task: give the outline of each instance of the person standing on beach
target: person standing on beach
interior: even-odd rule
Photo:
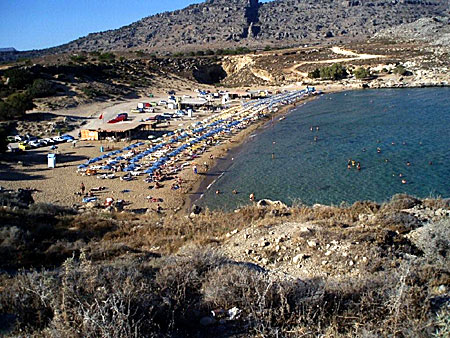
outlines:
[[[193,173],[196,174],[198,173],[197,167],[195,164],[193,167]]]
[[[252,201],[255,201],[255,197],[254,193],[252,193],[249,195],[249,199]]]
[[[80,186],[82,196],[83,195],[84,195],[86,187],[85,189],[85,186],[83,182],[82,182]]]

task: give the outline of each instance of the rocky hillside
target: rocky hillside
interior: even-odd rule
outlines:
[[[448,15],[448,2],[433,0],[304,0],[278,0],[267,3],[261,3],[257,0],[208,0],[203,3],[192,5],[182,10],[167,12],[148,17],[119,29],[90,34],[69,43],[36,53],[53,53],[104,50],[143,50],[151,52],[165,52],[213,49],[241,46],[257,47],[307,44],[328,41],[333,42],[365,39],[381,29],[415,21],[423,17],[430,17],[438,15]]]
[[[375,34],[374,39],[389,39],[413,41],[425,41],[430,43],[433,45],[437,45],[444,46],[448,48],[450,47],[450,17],[435,17],[431,18],[422,18],[411,23],[405,23],[395,27],[386,28]]]

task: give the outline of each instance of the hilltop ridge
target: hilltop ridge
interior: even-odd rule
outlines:
[[[214,49],[241,46],[260,48],[267,46],[288,46],[328,42],[332,43],[364,40],[380,30],[401,24],[412,22],[424,17],[441,16],[448,16],[448,6],[443,1],[429,0],[359,0],[343,1],[321,0],[279,0],[261,4],[258,0],[208,0],[203,3],[191,5],[183,9],[149,16],[127,26],[112,30],[90,34],[57,47],[34,52],[38,54],[107,50],[113,51],[130,50],[139,50],[162,53],[182,50],[185,51],[209,48]]]

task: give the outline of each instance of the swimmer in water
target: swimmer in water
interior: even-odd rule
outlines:
[[[406,163],[407,166],[411,166],[411,164],[409,161],[407,162]]]
[[[357,162],[357,170],[361,170],[361,166],[360,162]]]
[[[406,184],[408,182],[404,179],[403,178],[401,182],[403,183],[401,184]]]
[[[377,153],[381,153],[381,148],[377,147]]]
[[[232,192],[232,194],[236,194],[235,195],[238,193],[237,190],[234,189]]]

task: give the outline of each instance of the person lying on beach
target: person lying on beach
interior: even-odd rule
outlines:
[[[101,186],[99,187],[95,187],[90,189],[90,191],[95,192],[102,191],[106,189],[106,187]]]

